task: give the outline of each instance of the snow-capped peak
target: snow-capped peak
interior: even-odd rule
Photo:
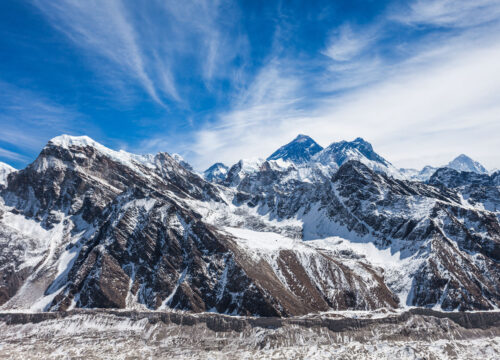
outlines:
[[[393,166],[390,162],[386,160],[375,152],[371,144],[363,139],[359,137],[352,141],[342,141],[333,143],[314,156],[312,160],[327,166],[334,164],[339,167],[346,162],[352,160],[356,160],[361,162],[370,168],[378,172],[384,172],[391,176],[398,178],[404,178],[400,171]]]
[[[482,174],[488,174],[488,171],[478,162],[463,154],[461,154],[445,166],[451,168],[458,171],[471,172]]]
[[[226,178],[229,168],[224,164],[219,162],[214,164],[204,171],[203,175],[205,179],[205,180],[218,182],[218,181],[222,181]]]
[[[68,149],[75,147],[83,148],[87,147],[91,147],[115,161],[130,167],[134,168],[136,162],[137,163],[151,168],[155,168],[155,162],[154,164],[155,155],[150,154],[142,155],[133,154],[122,150],[117,151],[110,149],[87,136],[79,136],[61,135],[52,139],[48,142],[48,146],[53,146],[62,147]]]
[[[6,184],[8,174],[12,172],[16,171],[16,169],[6,163],[0,162],[0,185],[2,185]]]
[[[73,146],[82,147],[90,146],[95,147],[103,147],[103,146],[87,136],[73,136],[64,134],[53,138],[49,141],[49,144],[66,148]]]
[[[310,137],[306,135],[299,134],[296,138],[287,144],[281,147],[268,157],[267,160],[276,160],[281,159],[287,161],[291,161],[298,164],[308,162],[312,156],[324,149],[319,145]]]

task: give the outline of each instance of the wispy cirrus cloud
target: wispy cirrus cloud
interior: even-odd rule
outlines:
[[[465,0],[417,0],[410,3],[404,8],[391,15],[391,19],[412,25],[431,25],[447,27],[462,28],[484,24],[493,21],[497,21],[500,15],[500,3],[495,0],[477,0],[473,1]]]
[[[237,32],[226,29],[237,26],[237,16],[221,18],[219,14],[220,1],[210,1],[200,0],[185,2],[166,1],[134,2],[117,0],[101,1],[94,0],[84,1],[62,0],[50,1],[32,0],[53,26],[66,36],[75,46],[85,52],[94,69],[114,87],[124,93],[130,92],[127,84],[137,84],[158,104],[165,106],[170,102],[180,103],[191,100],[183,96],[186,79],[177,80],[176,75],[182,73],[185,77],[190,71],[195,78],[199,73],[209,89],[213,80],[219,77],[231,76],[226,66],[243,50],[246,44]]]
[[[63,33],[76,45],[87,51],[94,53],[109,61],[115,69],[110,72],[110,66],[106,67],[104,74],[114,82],[122,82],[124,73],[136,80],[156,102],[163,104],[159,94],[158,87],[164,89],[166,93],[175,98],[178,97],[176,90],[167,69],[161,66],[159,68],[162,76],[159,84],[148,73],[146,66],[145,55],[140,47],[138,35],[128,17],[126,10],[121,1],[117,0],[101,1],[84,1],[60,0],[51,2],[35,0],[34,3],[44,14],[50,20],[51,24]]]
[[[363,51],[368,48],[376,39],[376,31],[373,29],[364,29],[357,34],[350,24],[345,24],[334,30],[328,40],[328,44],[322,53],[337,62],[345,62],[351,60],[355,57],[362,55]]]
[[[7,161],[20,162],[24,162],[28,160],[29,159],[28,157],[12,151],[0,147],[0,158],[7,159]]]

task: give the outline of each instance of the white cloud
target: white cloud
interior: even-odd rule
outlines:
[[[126,10],[120,0],[113,0],[99,1],[95,0],[81,1],[66,0],[48,1],[34,0],[35,5],[44,13],[54,26],[66,35],[73,43],[87,51],[94,52],[108,60],[116,70],[110,72],[109,66],[103,72],[108,78],[112,78],[118,72],[132,76],[156,102],[162,103],[156,87],[146,68],[146,61],[138,40],[138,35],[130,21]],[[170,83],[164,87],[173,98],[177,97],[174,85]],[[163,73],[169,70],[160,68]]]
[[[27,157],[22,155],[8,150],[0,147],[0,158],[8,159],[11,160],[15,161],[24,162],[29,159]]]
[[[353,58],[361,55],[366,48],[375,40],[375,31],[365,29],[359,32],[355,32],[350,24],[344,24],[335,31],[330,37],[326,49],[322,52],[325,55],[336,61],[342,62],[351,60]]]
[[[422,25],[433,25],[449,27],[456,27],[460,28],[478,25],[498,20],[500,13],[500,3],[496,0],[417,0],[409,4],[408,8],[401,12],[394,14],[392,18],[401,22],[409,24]]]
[[[194,165],[204,167],[215,159],[220,158],[230,162],[236,160],[237,157],[251,157],[257,155],[263,155],[262,149],[270,150],[276,143],[274,138],[280,134],[284,137],[291,136],[291,132],[286,131],[286,124],[289,119],[293,121],[299,112],[295,105],[301,100],[297,92],[300,88],[300,81],[295,77],[286,75],[287,70],[282,68],[283,65],[275,61],[271,61],[268,65],[261,70],[252,83],[235,101],[231,111],[221,114],[218,122],[214,125],[205,127],[196,133],[195,145],[191,148],[197,155]],[[228,151],[232,153],[231,160],[227,160]],[[269,142],[270,131],[274,140]]]

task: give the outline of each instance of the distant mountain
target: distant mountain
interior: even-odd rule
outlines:
[[[308,162],[312,157],[323,149],[321,146],[316,143],[313,139],[306,135],[299,134],[294,140],[287,144],[281,147],[268,157],[267,160],[276,160],[281,159],[286,161],[290,161],[295,163],[300,164]]]
[[[212,182],[216,182],[216,183],[224,181],[227,175],[229,169],[225,164],[221,163],[215,163],[207,169],[203,173],[205,180]]]
[[[8,174],[14,171],[16,171],[16,169],[5,163],[1,162],[0,163],[0,186],[6,184]]]
[[[311,160],[326,165],[336,164],[339,167],[348,161],[353,160],[359,161],[367,166],[371,169],[377,172],[382,172],[397,178],[404,178],[404,176],[389,162],[375,152],[371,144],[358,136],[354,141],[342,141],[333,143],[315,155]]]
[[[467,156],[463,154],[461,154],[445,166],[458,171],[470,172],[474,172],[480,174],[488,174],[488,172],[483,165]]]
[[[417,181],[429,181],[433,175],[438,169],[447,168],[455,170],[459,172],[471,172],[479,174],[493,174],[494,171],[489,172],[478,162],[463,154],[457,157],[446,165],[439,167],[425,166],[422,170],[410,169],[400,169],[400,171],[407,179]]]

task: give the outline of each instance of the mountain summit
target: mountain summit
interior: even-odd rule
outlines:
[[[480,174],[488,174],[488,171],[478,162],[463,154],[461,154],[445,166],[451,168],[460,172],[474,172]]]
[[[306,135],[299,134],[296,138],[287,144],[281,147],[268,157],[267,160],[276,160],[280,159],[297,163],[304,163],[309,161],[313,155],[314,155],[324,149],[319,145],[310,137]]]
[[[352,141],[345,141],[335,142],[314,156],[313,160],[327,166],[333,164],[340,166],[348,161],[353,160],[359,161],[375,171],[386,173],[397,178],[402,178],[401,173],[389,162],[375,152],[371,144],[363,139],[359,137]]]
[[[214,164],[204,171],[203,175],[204,175],[205,180],[212,182],[215,182],[222,181],[226,178],[229,168],[224,164],[219,162]]]

